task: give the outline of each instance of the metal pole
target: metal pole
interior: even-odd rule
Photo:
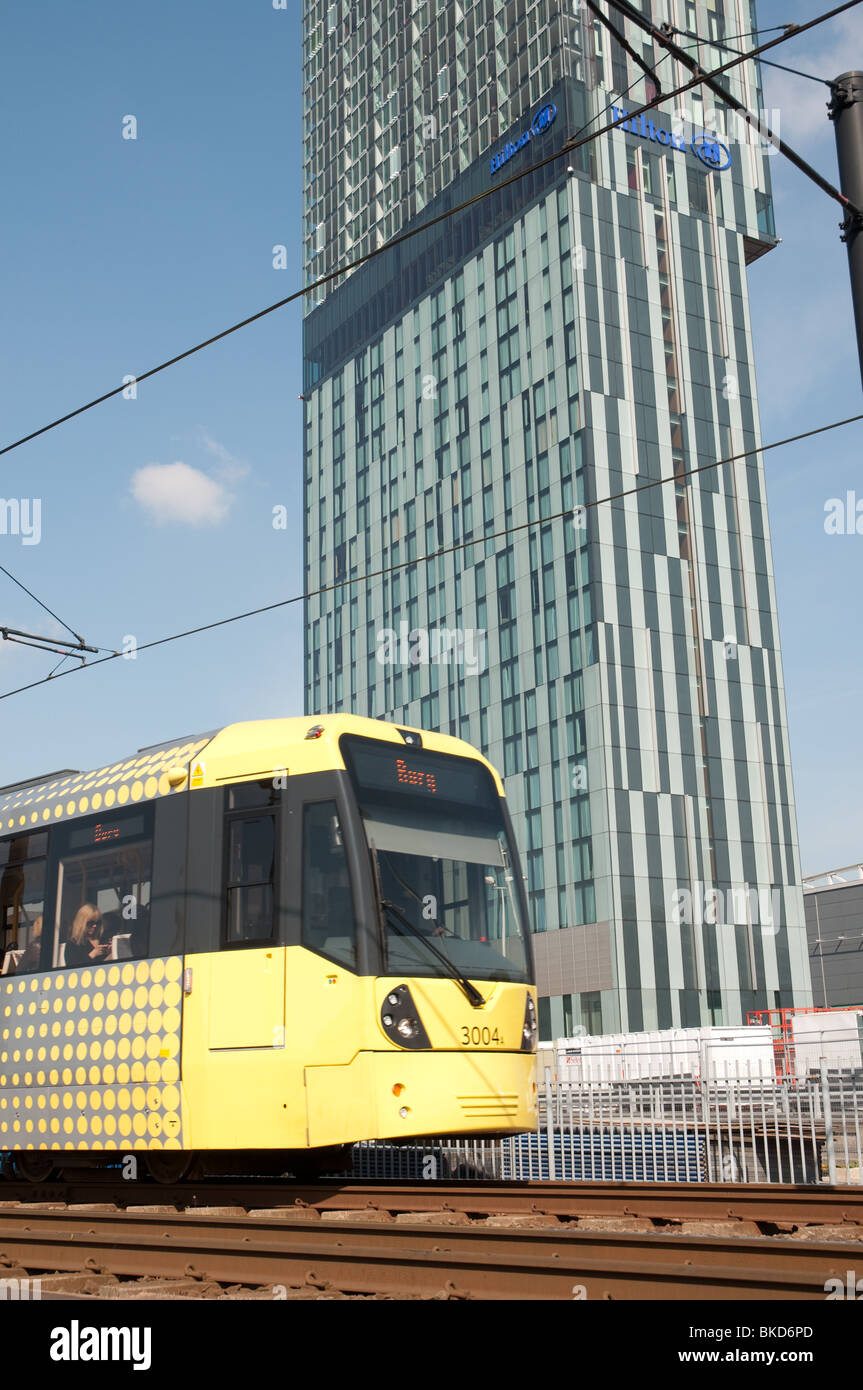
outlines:
[[[550,1068],[545,1067],[546,1124],[546,1129],[548,1160],[548,1176],[550,1180],[556,1180],[554,1149],[554,1123],[551,1074]]]
[[[835,1145],[827,1065],[826,1060],[821,1059],[820,1068],[826,1145],[828,1162],[828,1179],[831,1186],[835,1186],[837,1182]]]
[[[824,945],[820,934],[821,930],[819,906],[817,892],[814,896],[815,902],[817,941],[819,948],[819,954],[821,964],[823,1007],[827,1007],[826,983],[824,963],[823,949],[820,948]]]
[[[832,81],[832,99],[828,107],[830,119],[834,120],[841,190],[852,206],[847,211],[842,225],[842,239],[847,245],[861,372],[863,378],[863,212],[863,88],[863,71],[848,71]]]

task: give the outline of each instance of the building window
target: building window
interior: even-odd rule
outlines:
[[[758,227],[763,236],[775,238],[775,227],[772,200],[769,195],[757,189],[755,195]]]
[[[564,1036],[568,1038],[572,1037],[573,1033],[573,1005],[574,1001],[572,995],[565,995],[563,998],[563,1026]]]
[[[538,1032],[540,1041],[552,1041],[551,1000],[547,998],[542,998],[538,1000]]]
[[[580,995],[581,1015],[582,1023],[587,1033],[593,1035],[602,1034],[602,1015],[601,992],[585,992]]]
[[[706,176],[697,169],[691,166],[687,170],[688,191],[690,210],[696,212],[709,213],[708,193],[706,183]]]
[[[639,181],[637,159],[637,151],[631,147],[626,150],[627,168],[627,175],[628,187],[633,191],[638,191],[639,185]]]

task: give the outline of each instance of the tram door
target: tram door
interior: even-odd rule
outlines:
[[[206,952],[186,957],[191,979],[184,1014],[184,1085],[191,1116],[192,1148],[290,1148],[304,1142],[306,1125],[301,1071],[286,1044],[286,946],[280,942],[276,921],[279,879],[279,807],[267,788],[254,781],[229,788],[223,805],[215,802],[209,810],[210,845],[221,827],[223,854],[210,871],[213,896],[219,904],[218,935]]]
[[[222,948],[211,960],[211,999],[208,1042],[210,1049],[284,1047],[285,1001],[285,973],[284,950],[276,945],[275,906],[277,879],[277,821],[275,805],[261,804],[262,794],[258,784],[232,790],[232,807],[225,819],[225,892]],[[257,805],[248,802],[257,797]]]

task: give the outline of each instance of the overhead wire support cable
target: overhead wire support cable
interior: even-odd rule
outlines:
[[[490,187],[415,227],[408,229],[387,242],[336,268],[289,295],[135,377],[136,384],[154,376],[223,339],[358,268],[369,261],[422,234],[560,158],[618,128],[618,121],[611,121],[593,133],[568,140],[555,152],[521,169]],[[803,23],[786,26],[783,33],[746,53],[735,57],[708,73],[700,72],[688,82],[638,107],[630,116],[638,116],[705,83],[781,44],[861,4],[863,0],[846,0],[841,4]],[[129,389],[125,382],[43,426],[0,448],[0,457]],[[839,192],[823,181],[822,187],[853,212],[857,212]],[[673,45],[685,65],[698,67]],[[727,95],[719,88],[723,101]],[[820,178],[813,169],[810,176]],[[634,10],[632,16],[642,17]]]
[[[781,31],[794,30],[794,23],[788,23],[782,24],[744,31],[738,34],[726,36],[727,40],[735,40],[747,38],[757,37],[761,34]],[[696,35],[691,35],[694,37],[700,37]]]
[[[824,192],[854,216],[863,216],[862,212],[838,189],[768,127],[741,102],[715,80],[728,66],[706,73],[694,59],[634,7],[628,0],[606,0],[613,8],[652,36],[655,41],[667,49],[687,68],[698,75],[705,86],[725,104],[742,115],[748,125],[755,127],[762,138],[770,142],[793,164]],[[746,60],[755,57],[759,51],[755,49],[743,55]],[[794,34],[802,31],[795,27]],[[780,39],[772,43],[785,41]]]
[[[760,444],[716,460],[639,484],[614,494],[580,504],[548,516],[506,527],[486,535],[471,538],[416,558],[399,562],[280,600],[136,646],[136,652],[145,651],[318,597],[323,594],[369,582],[404,569],[430,563],[445,556],[531,529],[535,529],[584,511],[615,502],[669,483],[677,484],[684,479],[863,420],[863,412],[768,444]],[[113,651],[97,660],[24,685],[0,694],[2,700],[79,671],[91,669],[121,657],[124,653]]]
[[[668,23],[663,23],[660,27],[661,31],[671,37],[678,35],[723,51],[740,54],[742,50],[732,48],[728,42],[708,39],[703,36],[693,32],[680,29]],[[796,76],[803,77],[832,89],[832,84],[829,80],[821,78],[809,73],[766,59],[760,59],[761,64]]]
[[[0,571],[30,597],[40,607],[53,618],[75,638],[77,643],[83,644],[84,638],[73,629],[52,610],[45,604],[25,585],[4,566],[0,565]]]
[[[86,661],[86,653],[97,654],[101,652],[114,650],[87,645],[81,635],[76,632],[47,605],[4,566],[0,565],[0,571],[25,593],[41,608],[71,634],[74,642],[60,638],[51,638],[6,626],[0,624],[0,639],[13,643],[60,656],[60,660],[46,679],[51,679],[64,661],[77,655],[82,662]]]

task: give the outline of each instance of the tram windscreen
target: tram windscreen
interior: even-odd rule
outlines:
[[[358,799],[369,847],[374,853],[382,901],[391,908],[383,913],[388,973],[435,977],[447,973],[434,951],[442,953],[458,972],[470,979],[490,979],[524,982],[528,979],[527,927],[521,906],[518,861],[511,844],[495,783],[487,768],[479,761],[347,736],[340,742]]]

